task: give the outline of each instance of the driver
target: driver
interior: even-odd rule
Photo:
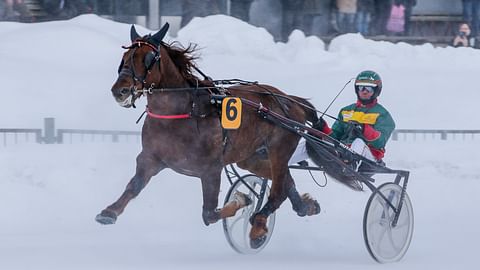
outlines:
[[[384,157],[386,143],[395,128],[395,123],[389,112],[377,101],[382,89],[382,82],[381,78],[376,72],[367,70],[360,73],[356,78],[354,87],[357,98],[356,102],[341,109],[336,120],[331,129],[329,128],[327,123],[322,119],[313,126],[317,129],[322,131],[337,140],[349,146],[355,152],[373,161],[383,164],[382,158]],[[299,144],[289,163],[292,164],[306,159],[306,155],[299,152],[306,152],[303,139]]]

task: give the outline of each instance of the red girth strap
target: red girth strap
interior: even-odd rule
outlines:
[[[147,108],[146,111],[148,116],[149,116],[156,119],[184,119],[191,118],[191,116],[190,114],[186,114],[170,115],[162,115],[156,114],[152,112]]]

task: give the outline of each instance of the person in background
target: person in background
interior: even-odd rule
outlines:
[[[94,4],[92,0],[39,0],[39,3],[48,15],[49,19],[57,20],[58,19],[63,20],[72,18],[81,14],[93,12]]]
[[[31,14],[23,0],[4,0],[3,3],[4,9],[2,13],[0,15],[0,19],[4,20],[13,21],[31,22],[33,18],[32,14]]]
[[[475,48],[478,46],[475,37],[471,35],[472,33],[469,24],[466,22],[464,22],[459,25],[458,31],[455,37],[454,37],[452,45],[455,47],[471,47]]]
[[[365,36],[370,34],[370,30],[369,28],[372,16],[374,14],[375,10],[375,1],[373,0],[358,0],[357,3],[356,24],[356,28],[357,32],[358,32]]]
[[[340,33],[350,33],[355,32],[355,18],[357,10],[357,0],[337,0],[336,2],[338,11],[337,16],[337,22],[339,27]]]
[[[471,28],[472,36],[477,36],[478,34],[479,26],[480,22],[479,18],[480,14],[480,0],[462,0],[463,14],[463,20],[467,23],[468,23]]]
[[[375,10],[373,19],[371,25],[373,29],[372,30],[374,29],[375,35],[384,35],[387,33],[386,28],[387,22],[389,18],[392,6],[392,0],[375,0]]]
[[[410,28],[411,23],[410,20],[412,14],[413,8],[416,5],[417,1],[415,0],[395,0],[395,2],[394,3],[398,5],[402,4],[405,8],[404,14],[405,22],[405,29],[403,34],[406,35],[411,35]]]
[[[304,13],[303,12],[304,0],[281,0],[282,6],[282,41],[288,41],[288,38],[292,31],[296,29],[303,29],[303,17]]]
[[[182,6],[182,10],[181,27],[183,27],[189,23],[194,17],[205,17],[211,15],[220,13],[220,8],[218,0],[204,0],[200,1],[196,0],[182,0],[181,2]]]
[[[231,16],[235,17],[242,20],[246,22],[249,22],[249,15],[250,7],[253,1],[254,0],[231,0],[230,2],[231,6],[230,7],[231,11],[230,12]]]

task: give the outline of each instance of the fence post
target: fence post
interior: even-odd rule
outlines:
[[[394,130],[392,135],[392,139],[393,141],[397,141],[398,139],[398,132],[395,130]]]
[[[148,3],[149,8],[148,15],[148,27],[151,29],[158,29],[160,25],[160,13],[159,15],[160,5],[159,0],[149,0]]]
[[[447,132],[445,131],[441,131],[441,140],[447,140]]]
[[[55,130],[55,118],[44,118],[44,136],[43,140],[45,142],[43,143],[50,144],[56,143]]]

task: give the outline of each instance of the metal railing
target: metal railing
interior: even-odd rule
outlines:
[[[41,143],[42,141],[42,130],[40,129],[21,129],[17,128],[9,129],[1,128],[0,131],[0,136],[3,146],[7,146],[9,144],[17,144],[26,142],[30,142]]]
[[[103,130],[93,130],[71,129],[57,129],[56,143],[63,143],[86,142],[111,142],[115,143],[124,142],[140,142],[141,132],[137,131],[125,131]]]
[[[394,141],[403,140],[401,141],[414,140],[454,140],[458,139],[469,140],[480,139],[480,130],[451,130],[429,129],[396,129],[392,134],[392,140]]]
[[[11,144],[30,143],[58,144],[71,143],[69,144],[78,143],[137,143],[141,142],[141,131],[103,130],[73,129],[55,129],[55,118],[44,118],[44,129],[0,128],[0,145],[6,146]],[[447,140],[476,140],[480,139],[480,130],[452,130],[430,129],[397,129],[392,133],[391,140],[396,141],[424,141]]]

